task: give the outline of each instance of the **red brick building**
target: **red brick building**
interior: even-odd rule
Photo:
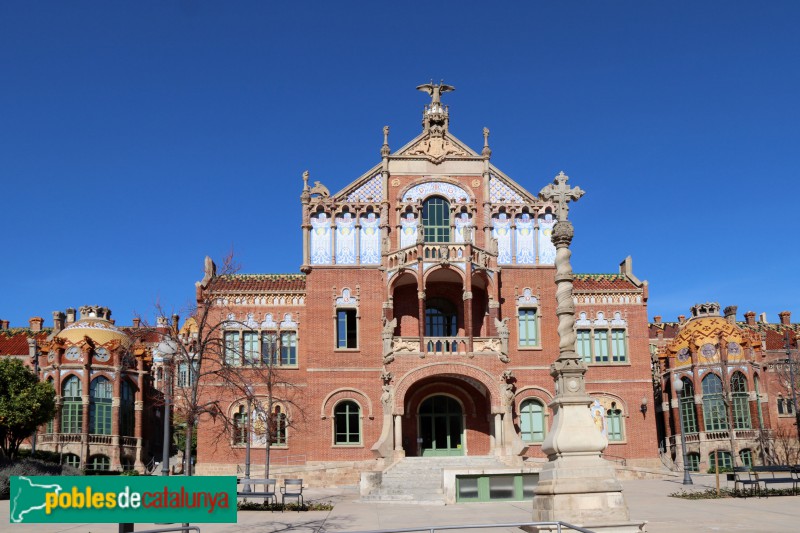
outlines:
[[[717,302],[693,305],[690,317],[679,316],[677,322],[664,322],[658,316],[650,326],[651,346],[655,370],[656,412],[660,444],[667,460],[682,465],[681,431],[686,442],[687,464],[690,470],[705,472],[717,462],[723,468],[759,464],[795,464],[800,457],[797,441],[796,422],[789,361],[798,361],[797,341],[800,325],[791,323],[789,311],[780,313],[780,323],[768,323],[764,314],[757,323],[754,311],[745,313],[745,321],[736,321],[737,306],[725,307],[723,315]],[[681,381],[681,391],[675,390],[676,379]]]
[[[549,236],[555,222],[553,205],[536,195],[545,182],[531,184],[532,193],[492,164],[488,129],[483,130],[484,146],[477,152],[450,134],[448,109],[439,99],[449,86],[428,85],[432,101],[423,110],[423,132],[397,150],[391,150],[386,126],[380,161],[336,194],[304,174],[301,196],[303,253],[301,274],[216,274],[214,265],[207,263],[205,279],[198,283],[198,303],[209,305],[224,333],[227,364],[245,369],[272,363],[281,380],[292,384],[292,402],[273,402],[280,410],[272,456],[275,465],[338,466],[352,477],[360,468],[376,469],[399,457],[422,455],[492,455],[519,465],[519,458],[543,458],[540,448],[551,418],[547,405],[555,395],[549,365],[558,357],[554,252]],[[648,348],[647,283],[635,278],[629,257],[614,274],[576,274],[574,286],[579,351],[588,363],[587,390],[597,401],[590,412],[609,440],[608,455],[626,459],[629,465],[659,461],[653,413],[651,369]],[[231,399],[226,414],[235,421],[233,434],[221,438],[222,422],[209,419],[200,422],[197,473],[241,472],[245,451],[242,427],[247,413],[243,394],[219,391]],[[263,403],[267,387],[253,378],[253,395]],[[251,443],[254,450],[265,448],[257,424]]]

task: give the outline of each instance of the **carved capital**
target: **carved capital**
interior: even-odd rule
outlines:
[[[574,236],[574,230],[570,221],[558,221],[555,225],[552,232],[551,239],[556,248],[567,246],[569,246]]]
[[[473,295],[471,291],[463,291],[463,295],[462,296],[463,300],[471,300],[473,297]]]

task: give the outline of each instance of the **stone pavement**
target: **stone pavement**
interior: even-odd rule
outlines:
[[[307,533],[338,532],[436,525],[523,522],[531,519],[531,502],[461,504],[448,506],[369,503],[359,503],[356,488],[324,489],[308,490],[309,501],[330,502],[335,505],[332,511],[298,512],[240,512],[238,524],[200,524],[202,533],[244,532],[251,533],[273,533],[290,532]],[[683,487],[679,479],[622,481],[633,520],[648,520],[647,529],[650,533],[723,531],[794,532],[800,530],[800,496],[710,500],[686,500],[667,497],[670,493],[680,491]],[[9,525],[9,501],[0,503],[0,531],[12,533],[116,533],[116,524],[13,524]],[[692,491],[714,487],[714,475],[695,475]],[[137,531],[159,527],[151,524],[138,524]],[[476,530],[476,532],[513,531],[509,529]]]

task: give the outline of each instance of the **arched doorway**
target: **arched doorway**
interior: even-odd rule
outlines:
[[[435,395],[426,399],[420,404],[418,418],[420,455],[425,456],[459,456],[464,455],[464,416],[461,404],[454,398],[444,395]]]

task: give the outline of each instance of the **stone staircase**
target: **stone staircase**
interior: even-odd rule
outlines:
[[[459,457],[408,457],[401,460],[383,472],[380,487],[374,489],[367,495],[362,497],[361,501],[368,502],[444,505],[443,480],[443,469],[465,469],[508,468],[494,456],[461,456]]]

